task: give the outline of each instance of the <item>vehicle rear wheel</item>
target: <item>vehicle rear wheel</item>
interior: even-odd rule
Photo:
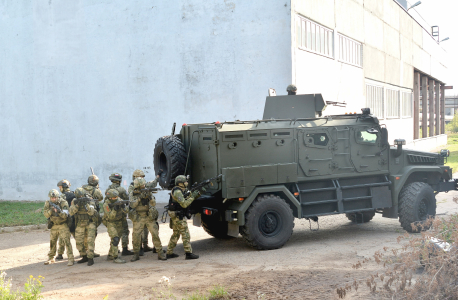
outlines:
[[[399,196],[399,220],[402,226],[406,231],[414,233],[429,229],[430,225],[427,221],[428,218],[434,218],[436,214],[436,199],[432,188],[428,184],[421,182],[413,182],[403,187]]]
[[[288,241],[292,234],[294,226],[294,218],[293,213],[289,205],[281,197],[271,194],[259,195],[252,204],[245,214],[245,225],[241,227],[240,232],[247,243],[251,246],[257,249],[264,250],[276,249],[281,247]]]
[[[186,158],[187,157],[184,145],[177,136],[165,136],[158,139],[155,145],[154,152],[154,166],[155,174],[158,174],[160,169],[164,170],[159,179],[159,185],[163,188],[173,188],[175,178],[179,175],[184,175],[185,170]]]
[[[373,211],[366,211],[354,213],[347,213],[346,216],[350,221],[357,223],[365,223],[371,221],[375,215],[375,210],[371,210]]]
[[[227,235],[228,229],[228,222],[226,221],[220,221],[215,217],[213,217],[202,214],[201,216],[202,226],[205,231],[210,235],[216,238],[221,239],[229,239],[234,237]]]

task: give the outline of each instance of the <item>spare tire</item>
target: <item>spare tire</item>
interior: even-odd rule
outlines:
[[[173,187],[175,179],[178,175],[184,175],[187,157],[184,145],[178,137],[174,135],[175,136],[165,136],[158,139],[155,145],[154,152],[154,164],[155,174],[159,173],[161,168],[163,171],[158,181],[161,188],[169,189]]]

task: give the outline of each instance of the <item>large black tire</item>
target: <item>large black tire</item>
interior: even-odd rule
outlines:
[[[202,214],[201,216],[202,226],[205,231],[210,235],[216,238],[221,239],[229,239],[234,237],[227,235],[228,227],[228,222],[226,221],[219,221],[217,218],[209,216]]]
[[[154,164],[155,174],[158,174],[160,169],[164,170],[159,179],[159,185],[163,188],[167,189],[173,187],[175,178],[179,175],[184,175],[187,155],[183,144],[177,136],[165,136],[158,139],[155,145],[154,152]]]
[[[247,243],[252,247],[262,250],[267,250],[280,248],[288,241],[292,234],[294,226],[294,218],[293,213],[289,205],[280,197],[272,194],[259,195],[252,204],[245,214],[245,225],[241,227],[240,232]]]
[[[429,218],[434,218],[436,214],[436,201],[433,189],[428,184],[421,182],[413,182],[403,187],[399,196],[399,221],[401,225],[406,231],[414,233],[429,229],[430,225],[425,221]],[[413,229],[412,223],[415,225]]]
[[[371,221],[375,215],[375,210],[371,210],[373,211],[366,211],[354,213],[350,213],[346,214],[346,217],[351,221],[357,223],[365,223]]]

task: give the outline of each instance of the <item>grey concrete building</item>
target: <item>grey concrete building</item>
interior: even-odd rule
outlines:
[[[427,118],[435,136],[442,131],[440,119],[440,92],[447,79],[446,54],[431,35],[429,29],[421,27],[399,2],[391,0],[332,0],[244,1],[238,0],[153,2],[144,0],[122,1],[53,0],[49,1],[4,1],[0,3],[1,66],[0,71],[0,116],[1,132],[0,199],[44,199],[49,191],[63,178],[70,179],[73,189],[85,183],[92,166],[101,179],[101,189],[105,189],[111,172],[120,172],[128,185],[133,170],[139,168],[149,172],[146,179],[152,179],[152,156],[154,144],[158,137],[169,134],[173,124],[262,118],[263,104],[269,87],[284,95],[287,84],[296,83],[299,93],[323,93],[325,100],[347,102],[347,108],[327,107],[326,114],[359,111],[361,107],[369,106],[391,130],[390,139],[402,137],[412,143],[420,138],[414,125],[419,117],[419,97],[421,93],[433,109]]]

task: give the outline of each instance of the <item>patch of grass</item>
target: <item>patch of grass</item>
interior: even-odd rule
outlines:
[[[447,141],[447,145],[446,149],[450,150],[450,155],[447,159],[447,163],[444,165],[446,165],[453,169],[453,173],[458,171],[458,133],[448,133]]]
[[[44,202],[40,202],[10,201],[0,201],[0,227],[18,226],[25,225],[31,225],[46,224],[46,219],[42,212],[44,206]]]
[[[217,285],[212,288],[214,289],[209,290],[210,296],[210,300],[222,299],[226,299],[228,297],[228,293],[223,286],[219,285]]]

